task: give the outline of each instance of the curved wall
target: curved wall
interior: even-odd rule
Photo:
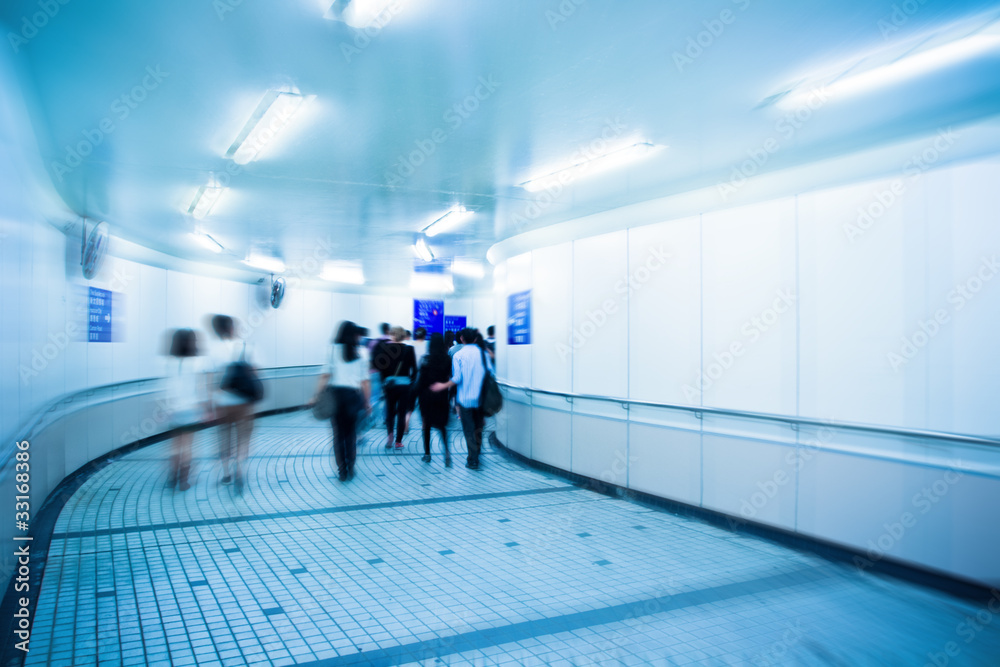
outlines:
[[[991,556],[1000,548],[1000,450],[856,433],[836,426],[846,422],[997,437],[1000,433],[995,397],[1000,394],[1000,349],[993,340],[1000,321],[1000,190],[1000,158],[992,157],[926,172],[908,173],[542,247],[503,261],[496,269],[497,322],[507,322],[507,296],[531,289],[531,345],[509,345],[500,331],[498,370],[503,380],[520,387],[660,403],[807,417],[829,422],[830,429],[812,434],[773,424],[652,408],[625,410],[619,403],[575,400],[511,390],[509,408],[498,428],[501,441],[529,457],[580,474],[753,521],[757,521],[993,585],[1000,584],[1000,562]]]

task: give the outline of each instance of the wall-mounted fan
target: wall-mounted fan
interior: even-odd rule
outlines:
[[[277,310],[282,302],[285,294],[286,282],[284,278],[280,277],[275,280],[272,275],[270,298],[271,307]]]
[[[285,279],[281,277],[274,278],[273,273],[270,278],[262,277],[257,282],[256,295],[258,304],[262,309],[269,305],[273,308],[277,309],[281,304],[285,295],[286,285]]]
[[[100,271],[107,253],[109,242],[109,229],[106,222],[99,222],[88,232],[86,217],[82,222],[81,264],[83,276],[88,280],[93,279]]]

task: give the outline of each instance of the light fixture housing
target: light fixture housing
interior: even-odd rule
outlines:
[[[197,232],[192,232],[191,235],[196,241],[206,249],[218,254],[224,251],[225,247],[210,235],[204,232],[199,231]]]
[[[648,142],[642,141],[635,143],[618,147],[597,155],[580,160],[541,176],[530,179],[519,184],[521,188],[531,192],[536,192],[552,188],[559,185],[565,185],[575,180],[586,173],[591,174],[610,170],[636,160],[647,155],[660,147]]]
[[[411,276],[409,285],[410,289],[416,292],[433,293],[449,293],[454,292],[454,282],[451,275],[439,273],[419,272],[413,272]]]
[[[422,236],[418,238],[413,247],[416,257],[426,262],[430,262],[434,260],[435,256],[432,251],[425,238]]]
[[[217,203],[227,188],[213,185],[202,185],[198,190],[187,211],[191,215],[197,219],[202,219],[206,217]]]
[[[285,270],[285,263],[279,258],[262,254],[256,251],[251,251],[249,256],[242,262],[250,267],[266,271],[270,273],[283,273]]]
[[[330,7],[323,18],[340,21],[356,29],[362,29],[374,27],[380,29],[386,26],[400,10],[404,0],[336,0]]]
[[[456,205],[440,217],[435,220],[422,230],[423,234],[428,237],[433,237],[439,234],[448,232],[455,229],[474,214],[474,212],[461,205]]]
[[[288,124],[304,103],[306,97],[294,92],[269,91],[264,96],[224,156],[243,166],[256,159],[264,149]]]
[[[365,284],[365,278],[361,264],[356,262],[340,261],[327,261],[319,277],[323,280],[345,284],[360,285]]]
[[[474,260],[470,260],[462,258],[456,258],[452,263],[451,269],[453,274],[475,279],[481,279],[485,277],[485,269],[482,263]]]

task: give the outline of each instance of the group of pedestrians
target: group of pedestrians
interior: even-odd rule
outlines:
[[[467,468],[479,469],[484,417],[479,405],[479,394],[486,373],[491,372],[495,348],[473,328],[462,329],[455,338],[459,344],[450,350],[442,333],[433,333],[427,340],[426,331],[418,328],[412,342],[407,342],[407,333],[402,327],[380,326],[381,335],[366,346],[361,345],[363,330],[351,321],[344,321],[339,327],[330,347],[327,364],[317,386],[317,397],[329,387],[334,391],[336,407],[332,418],[333,446],[339,480],[346,481],[353,477],[356,458],[358,418],[363,414],[371,414],[373,392],[380,387],[385,405],[386,449],[402,450],[412,413],[419,406],[423,439],[423,462],[431,463],[431,430],[437,430],[442,438],[445,467],[452,467],[447,431],[453,396],[468,447]]]
[[[485,339],[475,328],[465,328],[448,336],[418,328],[412,337],[403,328],[381,324],[379,337],[368,338],[366,329],[346,320],[337,327],[328,350],[327,361],[318,382],[317,393],[331,389],[335,407],[330,419],[333,432],[333,452],[339,479],[346,482],[354,476],[359,421],[371,412],[378,393],[384,401],[387,450],[402,450],[413,412],[419,408],[423,440],[423,462],[432,463],[432,430],[440,434],[446,468],[452,465],[447,428],[453,408],[457,412],[468,448],[466,467],[479,470],[484,418],[478,399],[486,372],[492,372],[495,350],[492,325]],[[258,398],[246,393],[234,378],[234,369],[253,374],[255,362],[253,349],[237,335],[233,317],[214,314],[209,323],[214,336],[207,345],[195,329],[174,329],[167,344],[166,405],[174,433],[166,486],[183,491],[190,488],[193,433],[208,421],[218,423],[218,448],[222,471],[221,484],[232,484],[237,495],[244,490],[246,464],[253,427],[253,404]]]

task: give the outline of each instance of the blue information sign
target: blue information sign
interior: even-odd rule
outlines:
[[[88,342],[112,342],[112,292],[94,287],[89,287],[88,302]]]
[[[530,326],[531,290],[509,295],[508,300],[508,316],[507,320],[508,338],[508,345],[525,345],[531,343]]]
[[[444,322],[444,327],[445,331],[452,331],[457,332],[467,327],[467,316],[455,316],[445,315]]]
[[[443,300],[420,300],[414,299],[414,332],[417,328],[424,327],[427,331],[429,336],[432,333],[444,333],[444,304]]]

